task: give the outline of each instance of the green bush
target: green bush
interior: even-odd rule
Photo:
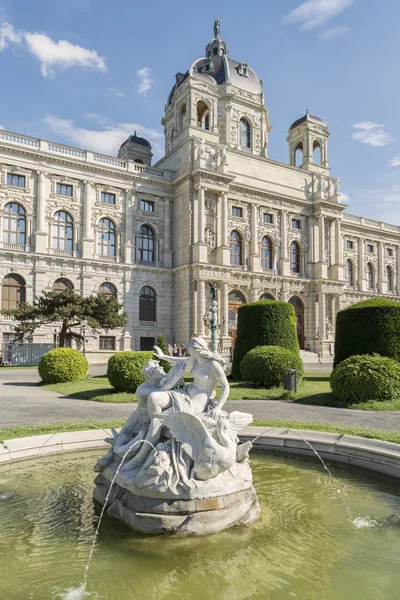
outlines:
[[[375,400],[380,401],[396,399],[400,397],[400,365],[396,360],[376,354],[369,355],[358,355],[352,356],[346,359],[333,369],[330,378],[331,389],[334,395],[340,400],[347,403],[352,403],[365,402],[369,400]]]
[[[164,334],[160,334],[157,339],[155,345],[159,347],[162,351],[164,355],[169,355],[167,343],[166,342]],[[172,368],[172,364],[164,360],[160,360],[160,364],[163,368],[166,373]]]
[[[350,306],[337,314],[335,343],[335,354],[334,367],[350,356],[375,353],[395,359],[400,361],[400,304],[392,300],[384,298],[373,298]]]
[[[107,376],[109,381],[113,388],[120,392],[128,392],[135,393],[138,386],[146,380],[141,371],[143,366],[154,356],[153,352],[147,351],[136,352],[134,351],[118,352],[111,356],[108,362]]]
[[[241,305],[238,311],[237,338],[235,342],[232,371],[232,379],[241,380],[240,364],[245,355],[252,349],[258,346],[280,346],[299,354],[299,347],[296,326],[296,319],[294,307],[289,303],[272,300],[264,300]]]
[[[304,366],[299,354],[285,348],[277,346],[259,346],[249,351],[242,360],[240,364],[242,379],[257,385],[262,385],[268,388],[277,387],[283,384],[284,377],[288,368],[296,369],[298,380],[304,375]]]
[[[41,357],[38,368],[39,374],[44,384],[61,383],[71,381],[79,381],[83,379],[87,376],[89,365],[85,357],[77,350],[68,348],[60,347],[51,350]]]

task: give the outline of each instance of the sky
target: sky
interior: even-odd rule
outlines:
[[[221,17],[221,37],[228,43],[230,58],[248,63],[263,81],[272,128],[269,139],[269,158],[283,162],[288,162],[287,132],[292,122],[309,111],[327,122],[331,136],[329,140],[329,157],[332,175],[341,179],[341,189],[350,213],[400,225],[400,80],[399,73],[400,39],[398,28],[400,17],[400,0],[248,0],[244,3],[237,0],[220,0],[214,6],[178,0],[146,2],[130,0],[0,0],[0,66],[2,77],[0,89],[0,127],[16,132],[115,155],[120,145],[134,130],[151,141],[155,159],[162,157],[164,136],[161,121],[165,104],[177,72],[185,72],[196,58],[203,57],[206,44],[213,38],[213,17]]]

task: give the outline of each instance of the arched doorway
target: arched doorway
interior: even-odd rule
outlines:
[[[295,309],[296,317],[296,325],[299,344],[300,348],[304,350],[304,305],[300,298],[293,296],[288,302],[293,305]]]
[[[246,303],[246,299],[241,292],[234,290],[229,293],[228,298],[228,333],[232,339],[233,346],[235,343],[237,328],[237,316],[238,308],[244,303]]]

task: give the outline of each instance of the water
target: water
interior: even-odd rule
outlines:
[[[280,600],[335,600],[345,598],[353,600],[397,600],[400,583],[398,560],[400,553],[400,483],[373,475],[360,475],[329,465],[330,470],[351,508],[356,524],[349,521],[335,486],[321,465],[308,460],[254,453],[252,459],[255,485],[262,509],[262,519],[250,527],[237,528],[211,536],[186,538],[150,537],[134,533],[105,515],[93,554],[86,589],[81,586],[98,520],[92,499],[95,459],[104,452],[41,458],[35,462],[3,467],[0,471],[0,488],[5,494],[14,488],[16,480],[21,476],[22,482],[14,494],[0,503],[0,597],[9,600],[116,600],[120,597],[129,600],[152,598],[163,600]]]

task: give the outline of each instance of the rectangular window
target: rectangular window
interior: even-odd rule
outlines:
[[[372,253],[373,253],[374,249],[374,246],[371,244],[367,244],[367,252]]]
[[[155,342],[155,338],[151,337],[140,337],[140,350],[143,351],[153,351],[153,349]]]
[[[354,242],[350,240],[347,240],[346,245],[348,249],[353,249],[354,247]]]
[[[114,351],[115,349],[115,336],[100,336],[99,339],[99,350],[103,350]]]
[[[298,219],[292,219],[292,228],[300,230],[301,228],[301,221]]]
[[[232,207],[232,216],[237,217],[242,217],[242,208],[240,207]]]
[[[112,205],[115,205],[116,203],[116,196],[114,193],[102,192],[101,193],[101,197],[100,199],[101,203]]]
[[[25,184],[26,180],[25,176],[21,175],[17,175],[9,173],[7,175],[7,185],[13,186],[16,187],[25,188]]]
[[[387,256],[392,257],[393,257],[393,249],[391,248],[387,248]]]
[[[140,210],[151,212],[154,212],[154,201],[140,200]]]
[[[73,195],[73,186],[69,184],[67,184],[57,183],[56,190],[57,195],[72,197]]]
[[[272,214],[264,213],[263,217],[264,223],[267,223],[272,224],[273,222],[273,216]]]

